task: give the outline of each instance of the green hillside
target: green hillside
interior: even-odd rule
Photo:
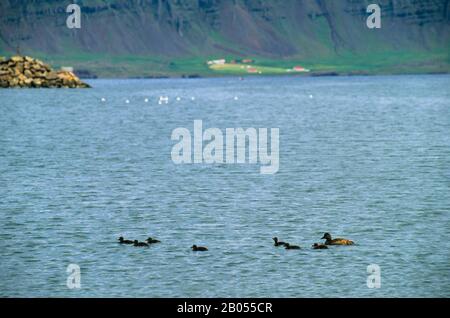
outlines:
[[[310,74],[374,74],[450,72],[450,0],[387,0],[379,1],[382,11],[382,29],[370,29],[366,28],[367,6],[372,1],[358,0],[181,0],[118,0],[104,1],[100,0],[78,1],[82,9],[82,29],[70,29],[66,27],[66,3],[54,0],[22,1],[5,0],[0,3],[0,55],[12,55],[19,49],[20,53],[35,56],[55,66],[72,66],[81,74],[105,77],[124,77],[244,75],[251,74],[247,69],[231,64],[221,68],[207,66],[207,61],[217,59],[236,60],[251,59],[255,74],[292,74],[289,70],[298,65],[311,70]]]

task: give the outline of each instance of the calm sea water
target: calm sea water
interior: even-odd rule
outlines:
[[[450,223],[450,76],[425,76],[306,78],[279,78],[167,80],[93,80],[91,90],[0,90],[0,296],[44,296],[95,297],[118,296],[147,297],[375,297],[450,296]],[[193,130],[194,119],[201,119],[205,128],[254,127],[280,127],[280,171],[274,175],[260,175],[258,165],[174,165],[171,159],[171,131],[179,126]],[[312,243],[319,242],[324,232],[353,239],[358,245],[320,250],[309,249]],[[149,249],[118,245],[115,240],[120,236],[142,240],[152,235],[164,242]],[[74,263],[81,267],[81,289],[69,289],[66,285],[68,265]],[[381,289],[367,288],[367,267],[377,263],[381,269]],[[272,236],[303,246],[301,251],[288,251],[272,246]],[[208,253],[193,253],[189,248],[194,243],[209,246]],[[170,96],[169,105],[157,105],[160,95]]]

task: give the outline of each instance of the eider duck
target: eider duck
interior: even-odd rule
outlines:
[[[285,243],[285,249],[301,249],[299,246],[293,245],[288,244],[290,243]]]
[[[208,248],[195,245],[193,245],[192,248],[193,251],[208,251]]]
[[[160,241],[156,239],[154,239],[150,237],[147,237],[149,238],[145,241],[149,244],[161,243],[160,242]]]
[[[271,239],[275,240],[274,241],[274,246],[278,247],[279,246],[284,246],[287,244],[284,242],[280,241],[279,242],[277,237],[275,237]]]
[[[353,241],[346,239],[342,238],[338,238],[332,239],[331,235],[329,233],[325,233],[322,239],[325,239],[325,245],[353,245],[354,243]]]
[[[134,242],[130,240],[126,240],[121,236],[120,238],[119,236],[119,240],[118,238],[120,244],[133,244]]]
[[[328,246],[324,244],[320,243],[314,243],[312,246],[313,249],[328,249]]]
[[[134,240],[134,246],[139,247],[147,247],[150,246],[146,243],[142,242],[138,242],[138,240]]]

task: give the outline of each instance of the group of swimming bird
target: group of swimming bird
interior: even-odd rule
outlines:
[[[118,240],[120,244],[132,245],[136,247],[148,247],[152,244],[160,243],[162,242],[158,240],[151,237],[149,237],[144,241],[146,242],[141,242],[137,240],[128,240],[124,239],[121,235]],[[191,247],[193,251],[207,251],[209,250],[205,247],[194,245]]]
[[[119,243],[122,244],[133,245],[137,247],[149,247],[151,243],[152,244],[160,243],[160,241],[152,238],[153,237],[148,237],[146,241],[144,242],[140,242],[137,240],[127,240],[122,237],[119,237]]]
[[[353,241],[343,238],[335,238],[333,239],[330,233],[325,233],[321,239],[325,239],[325,243],[314,243],[312,246],[313,249],[328,249],[328,245],[353,245],[354,243]],[[127,240],[122,237],[119,237],[119,244],[125,244],[132,245],[138,247],[148,247],[152,244],[161,243],[160,241],[151,237],[148,237],[145,242],[141,242],[137,240]],[[280,246],[284,246],[286,250],[301,249],[301,247],[296,245],[291,245],[290,243],[279,241],[277,237],[274,237],[273,240],[276,247]],[[208,251],[207,247],[194,245],[190,248],[194,251]]]
[[[352,245],[355,243],[352,241],[347,239],[341,238],[337,238],[333,239],[330,233],[325,233],[321,239],[325,239],[325,243],[314,243],[312,246],[313,249],[328,249],[328,245]],[[290,243],[279,241],[277,237],[273,237],[274,242],[274,246],[278,247],[279,246],[284,246],[286,250],[287,249],[301,249],[301,247],[296,245],[291,245]]]

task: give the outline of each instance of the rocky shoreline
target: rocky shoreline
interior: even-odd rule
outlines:
[[[53,70],[49,65],[37,59],[26,56],[14,56],[9,59],[4,60],[0,60],[0,88],[84,88],[89,88],[90,86],[79,79],[73,72],[61,70],[57,71]]]

